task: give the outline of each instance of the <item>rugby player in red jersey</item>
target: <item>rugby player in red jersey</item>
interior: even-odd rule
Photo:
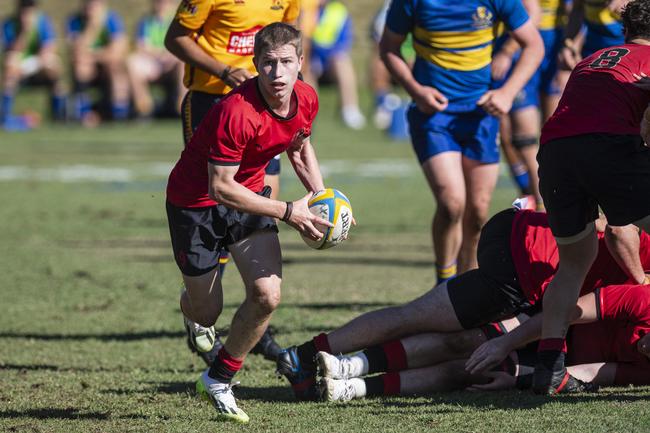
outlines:
[[[317,357],[322,378],[320,385],[322,399],[332,401],[345,401],[355,398],[388,395],[407,395],[463,389],[493,390],[517,387],[522,389],[531,387],[533,367],[536,357],[536,344],[530,344],[541,335],[541,315],[537,315],[518,326],[519,320],[514,318],[477,329],[448,333],[432,333],[412,335],[401,339],[366,348],[363,352],[346,356],[337,356],[320,352]],[[650,285],[616,285],[603,287],[580,298],[569,329],[567,363],[570,373],[585,382],[581,388],[586,391],[595,391],[600,386],[650,385]],[[402,351],[385,351],[390,347],[402,347]],[[386,373],[368,377],[376,373]]]
[[[583,281],[597,254],[597,239],[593,221],[597,218],[599,205],[612,226],[635,225],[647,231],[650,226],[650,151],[640,136],[643,114],[650,103],[650,92],[645,85],[643,75],[650,75],[650,0],[634,0],[627,4],[622,14],[627,43],[600,50],[580,62],[573,71],[557,109],[543,128],[538,156],[541,192],[547,209],[550,227],[558,243],[560,265],[544,296],[544,320],[533,389],[536,393],[552,395],[564,389],[570,391],[574,382],[564,367],[566,330]]]
[[[437,286],[422,296],[404,305],[377,310],[362,315],[328,334],[321,334],[302,344],[284,350],[278,359],[278,371],[288,377],[298,399],[316,399],[318,395],[315,385],[316,355],[318,351],[335,354],[351,352],[406,336],[431,332],[450,332],[471,329],[524,312],[530,313],[537,309],[548,284],[557,270],[558,260],[558,249],[544,213],[511,209],[500,212],[490,219],[482,229],[478,247],[478,269],[471,270]],[[606,233],[600,233],[598,256],[582,287],[582,293],[588,293],[605,285],[635,281],[634,275],[650,269],[650,236],[644,233],[637,241],[640,253],[623,261],[609,253]],[[398,345],[389,345],[372,355],[376,358],[391,357],[399,358],[405,349]],[[625,270],[617,264],[623,262]]]
[[[186,287],[180,302],[183,313],[192,320],[206,327],[213,326],[222,310],[223,300],[221,281],[216,276],[219,250],[225,245],[230,250],[245,285],[246,298],[233,317],[228,338],[212,365],[197,382],[197,390],[211,400],[219,418],[247,423],[248,417],[236,404],[231,388],[232,378],[241,367],[247,354],[259,340],[280,300],[280,287],[282,272],[281,254],[275,219],[282,220],[304,235],[317,240],[322,236],[314,224],[332,225],[309,212],[307,202],[312,193],[325,188],[310,138],[312,123],[318,111],[317,95],[311,87],[297,79],[303,62],[300,32],[287,24],[275,23],[264,28],[255,35],[254,60],[259,76],[243,83],[209,111],[170,174],[167,190],[167,212],[174,255]],[[265,197],[264,172],[269,161],[285,150],[297,175],[309,193],[295,202],[282,202]]]

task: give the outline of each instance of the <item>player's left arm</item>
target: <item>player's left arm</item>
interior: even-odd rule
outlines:
[[[478,104],[484,108],[487,112],[493,115],[498,116],[508,113],[512,105],[514,98],[532,76],[538,68],[542,60],[544,53],[544,47],[540,34],[532,20],[528,19],[524,24],[511,31],[511,35],[522,48],[521,55],[511,75],[501,88],[495,90],[491,90],[486,93],[479,99]]]
[[[298,177],[307,190],[311,192],[316,192],[324,189],[324,185],[319,165],[317,159],[315,151],[309,137],[307,137],[299,143],[295,143],[287,149],[286,153]]]
[[[524,346],[529,343],[541,338],[543,314],[536,314],[511,331],[496,338],[490,339],[477,348],[466,362],[466,370],[473,374],[477,374],[491,369],[501,363],[510,352]],[[589,323],[599,320],[599,314],[597,306],[597,300],[594,293],[590,293],[579,298],[576,306],[573,311],[570,323],[574,324]]]

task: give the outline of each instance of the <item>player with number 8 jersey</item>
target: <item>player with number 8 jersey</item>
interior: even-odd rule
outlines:
[[[650,150],[640,135],[644,112],[650,103],[650,91],[646,79],[650,72],[650,0],[632,0],[621,13],[627,43],[598,51],[578,64],[571,75],[557,109],[542,130],[541,147],[538,154],[540,189],[548,214],[550,228],[557,241],[560,260],[558,271],[548,287],[543,300],[543,328],[533,382],[534,392],[551,395],[572,389],[574,380],[564,367],[566,330],[583,281],[596,256],[597,240],[594,224],[600,206],[612,226],[635,225],[650,232]]]

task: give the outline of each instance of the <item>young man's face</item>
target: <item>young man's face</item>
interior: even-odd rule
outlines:
[[[259,58],[255,58],[255,64],[259,74],[259,82],[265,91],[265,93],[273,98],[281,100],[290,97],[302,65],[303,57],[299,58],[293,45],[286,44],[261,53]]]

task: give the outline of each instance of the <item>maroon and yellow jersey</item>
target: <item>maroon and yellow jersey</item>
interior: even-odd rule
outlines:
[[[274,22],[294,23],[297,19],[300,9],[299,0],[182,0],[175,17],[182,26],[194,31],[193,36],[198,45],[212,57],[234,68],[244,68],[255,74],[253,58],[254,35],[263,27]],[[227,94],[231,89],[221,79],[197,68],[186,65],[184,83],[187,88],[213,94]]]

